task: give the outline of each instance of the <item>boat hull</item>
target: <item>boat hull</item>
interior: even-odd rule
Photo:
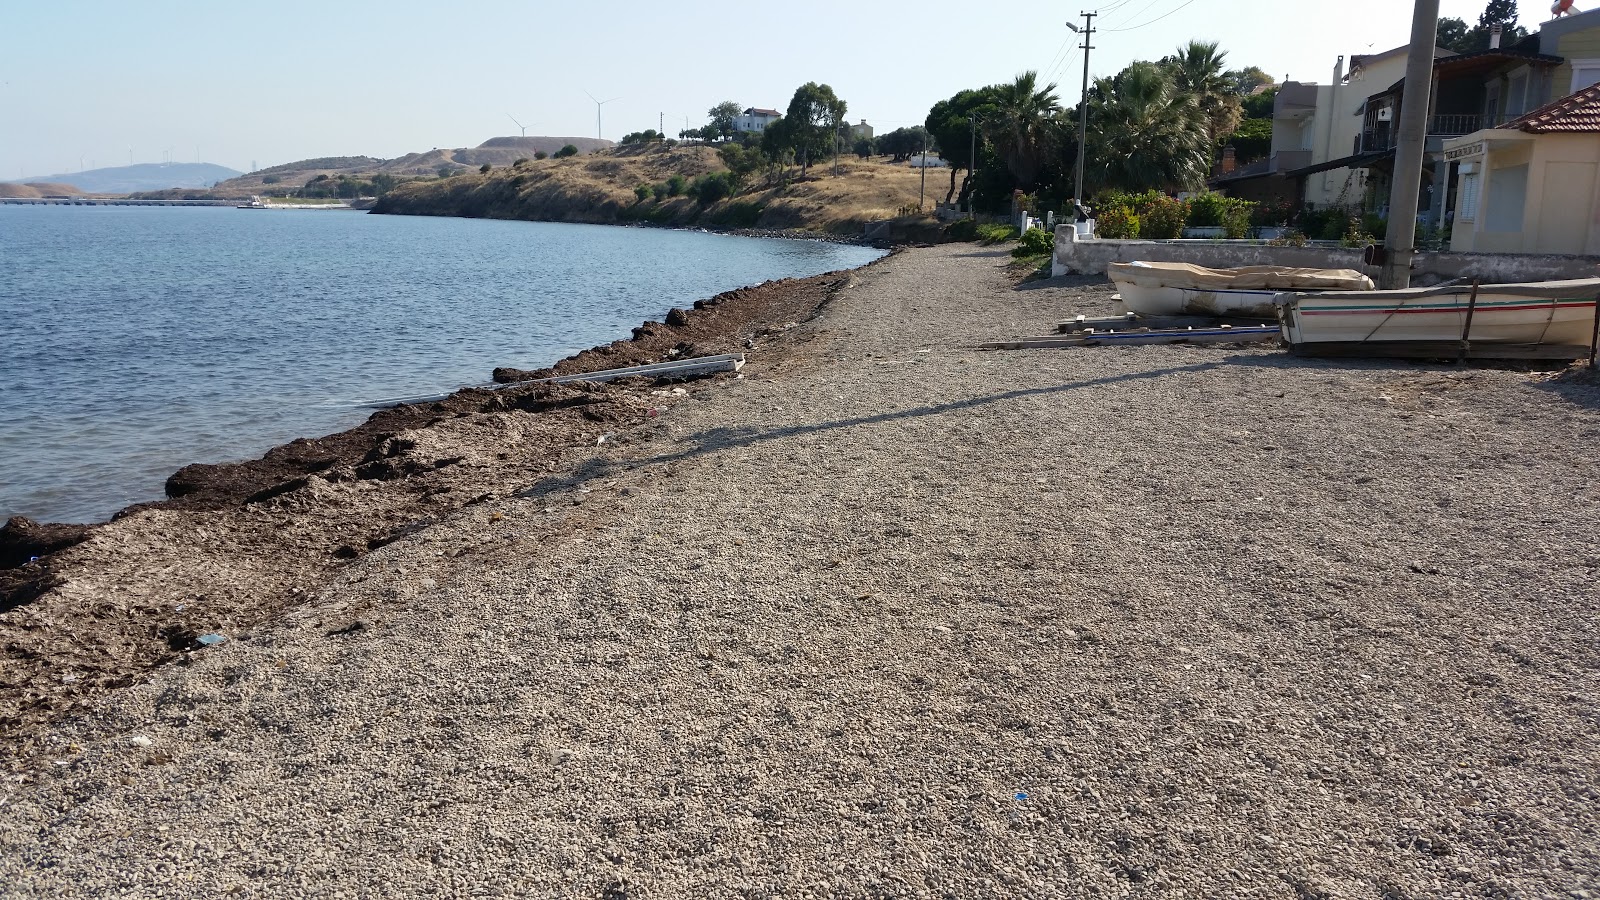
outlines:
[[[1481,286],[1474,301],[1470,285],[1445,289],[1378,292],[1334,292],[1282,294],[1277,301],[1281,332],[1292,350],[1305,354],[1359,355],[1363,347],[1375,355],[1456,355],[1464,350],[1473,357],[1524,357],[1575,358],[1588,352],[1593,338],[1600,278],[1575,281]]]
[[[1107,273],[1119,290],[1127,310],[1143,316],[1194,315],[1220,317],[1272,319],[1276,316],[1274,298],[1282,291],[1339,290],[1371,290],[1372,281],[1357,271],[1265,266],[1214,269],[1186,263],[1137,261],[1109,264]]]

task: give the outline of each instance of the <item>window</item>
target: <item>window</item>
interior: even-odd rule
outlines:
[[[1456,213],[1457,220],[1471,222],[1475,220],[1478,206],[1480,190],[1480,175],[1476,172],[1462,174],[1460,181]]]
[[[1572,70],[1572,80],[1569,93],[1575,93],[1600,82],[1600,60],[1595,59],[1571,60]]]

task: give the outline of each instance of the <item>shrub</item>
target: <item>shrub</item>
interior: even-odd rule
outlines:
[[[539,160],[545,160],[549,158],[549,155],[544,151],[540,150],[535,153],[534,159]]]
[[[688,178],[680,174],[674,174],[667,180],[668,196],[675,197],[684,194],[689,186]]]
[[[1285,199],[1272,203],[1258,203],[1251,212],[1251,224],[1260,227],[1280,227],[1288,224],[1294,213],[1294,201]]]
[[[1181,237],[1188,214],[1187,204],[1182,201],[1162,195],[1150,199],[1136,211],[1140,222],[1140,237],[1153,239],[1172,239]]]
[[[276,184],[281,181],[280,177],[275,175],[269,175],[262,177],[263,184]]]
[[[490,164],[486,163],[481,165],[479,169],[480,174],[487,174],[491,171],[492,167]]]
[[[1134,239],[1140,236],[1141,223],[1138,215],[1128,206],[1120,203],[1098,205],[1096,214],[1097,232],[1101,237],[1109,239]]]
[[[1191,227],[1223,227],[1229,199],[1221,194],[1207,191],[1190,198],[1188,203],[1189,213],[1187,224]]]
[[[987,223],[976,226],[976,236],[982,244],[988,245],[1016,239],[1019,235],[1018,231],[1014,226],[996,223]]]
[[[554,154],[555,158],[560,159],[572,157],[578,155],[579,151],[575,145],[567,144],[562,147]]]
[[[1352,215],[1347,218],[1345,231],[1340,240],[1341,246],[1352,248],[1364,247],[1370,244],[1375,243],[1377,239],[1365,228],[1363,216]]]
[[[1268,241],[1268,244],[1275,246],[1305,247],[1308,242],[1307,236],[1301,231],[1297,229],[1292,229],[1285,232],[1281,237]]]
[[[522,168],[529,164],[530,160],[525,157],[516,159],[513,163],[513,168],[518,169]]]
[[[651,186],[651,190],[654,197],[658,201],[671,196],[670,189],[666,183],[657,183]]]
[[[1030,228],[1020,236],[1019,245],[1012,250],[1012,256],[1019,258],[1050,254],[1054,248],[1054,239],[1052,233],[1040,228]]]
[[[730,196],[735,192],[732,176],[727,172],[715,172],[700,176],[689,186],[688,194],[702,205],[709,205]]]
[[[764,208],[761,204],[753,202],[731,202],[711,214],[709,218],[710,223],[721,227],[740,228],[750,228],[756,225]]]
[[[647,184],[639,184],[634,190],[638,202],[642,203],[651,198],[652,194],[652,187]]]
[[[1223,225],[1226,237],[1230,239],[1239,239],[1248,237],[1251,225],[1251,212],[1256,204],[1251,202],[1230,198],[1223,213]]]
[[[954,222],[947,226],[944,232],[945,237],[951,241],[968,242],[977,240],[978,232],[978,224],[974,218],[965,218]]]

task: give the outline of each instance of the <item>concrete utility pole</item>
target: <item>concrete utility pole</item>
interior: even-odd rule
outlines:
[[[1385,244],[1386,256],[1378,286],[1386,291],[1410,287],[1410,265],[1415,252],[1415,229],[1433,79],[1434,52],[1440,0],[1416,0],[1398,131],[1398,139]]]
[[[925,136],[922,143],[921,156],[922,165],[921,168],[921,185],[919,189],[919,199],[918,210],[919,214],[924,208],[927,162],[927,140]]]
[[[1069,21],[1065,25],[1074,32],[1083,34],[1084,41],[1081,47],[1084,51],[1084,65],[1080,111],[1078,150],[1075,185],[1075,199],[1080,206],[1084,204],[1083,197],[1085,174],[1087,120],[1087,102],[1090,70],[1089,66],[1092,36],[1095,30],[1092,26],[1092,20],[1098,14],[1094,12],[1081,12],[1086,21],[1082,30]]]
[[[967,204],[967,211],[969,215],[974,215],[974,208],[973,199],[976,187],[975,178],[976,154],[976,115],[972,113],[969,117],[969,123],[971,131],[970,137],[971,145],[969,159],[969,174],[968,179],[970,183]]]

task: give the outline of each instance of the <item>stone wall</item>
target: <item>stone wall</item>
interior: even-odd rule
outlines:
[[[1293,247],[1241,242],[1169,242],[1126,240],[1074,240],[1071,227],[1057,226],[1052,274],[1104,275],[1110,262],[1150,261],[1191,263],[1216,268],[1263,265],[1358,269],[1376,277],[1378,270],[1362,265],[1362,250],[1336,247]],[[1423,286],[1457,278],[1480,278],[1491,284],[1600,277],[1600,257],[1526,254],[1453,253],[1419,253],[1413,264],[1413,285]]]

